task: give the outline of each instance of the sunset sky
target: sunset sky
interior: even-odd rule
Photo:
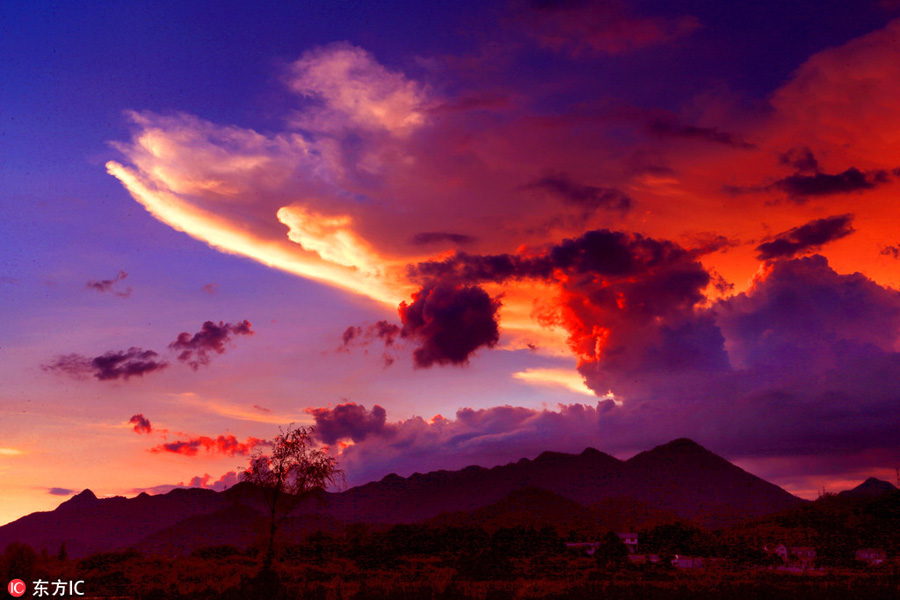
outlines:
[[[313,425],[354,485],[387,475],[500,464],[548,450],[579,452],[590,445],[620,458],[684,436],[806,499],[854,486],[870,475],[893,481],[900,454],[900,7],[895,0],[760,3],[546,0],[470,2],[12,2],[0,8],[0,524],[55,505],[87,487],[100,496],[164,492],[179,484],[223,489],[252,453],[289,423]]]

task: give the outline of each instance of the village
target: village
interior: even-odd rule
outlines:
[[[627,552],[619,555],[633,565],[670,565],[679,570],[724,569],[733,569],[738,567],[736,561],[721,557],[678,554],[670,555],[645,552],[639,541],[640,535],[634,532],[613,532]],[[818,554],[815,547],[779,544],[762,545],[759,564],[749,566],[753,568],[771,570],[782,573],[809,575],[823,575],[833,568],[817,562]],[[839,557],[835,560],[826,561],[829,565],[840,563],[844,569],[869,569],[882,566],[890,561],[899,566],[900,561],[897,557],[889,558],[885,549],[864,547],[854,551],[851,562],[848,556]],[[566,542],[566,548],[593,557],[598,555],[605,542],[591,541],[587,542]],[[739,568],[748,568],[745,563]]]

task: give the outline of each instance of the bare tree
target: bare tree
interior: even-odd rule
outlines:
[[[256,485],[262,490],[269,513],[270,522],[269,541],[263,565],[268,567],[274,558],[275,538],[278,527],[290,511],[303,496],[315,490],[324,488],[343,480],[343,471],[337,468],[336,460],[321,449],[314,446],[312,439],[314,426],[295,426],[291,424],[275,438],[269,453],[257,450],[251,459],[249,467],[243,471],[241,478]]]

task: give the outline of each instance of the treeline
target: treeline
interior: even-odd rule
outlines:
[[[862,548],[877,548],[885,551],[888,556],[895,557],[900,556],[900,490],[874,497],[859,497],[835,495],[826,495],[811,503],[786,512],[762,518],[733,527],[721,534],[728,545],[758,546],[773,542],[793,546],[806,546],[815,548],[818,556],[817,563],[823,566],[846,567],[856,566],[855,553]]]

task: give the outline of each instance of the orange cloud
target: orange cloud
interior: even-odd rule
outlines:
[[[241,442],[233,435],[219,435],[216,439],[205,436],[200,436],[184,441],[165,443],[150,449],[153,453],[168,452],[190,456],[196,456],[200,449],[205,449],[207,453],[214,453],[229,456],[248,454],[260,446],[270,445],[270,442],[249,436],[245,442]]]

